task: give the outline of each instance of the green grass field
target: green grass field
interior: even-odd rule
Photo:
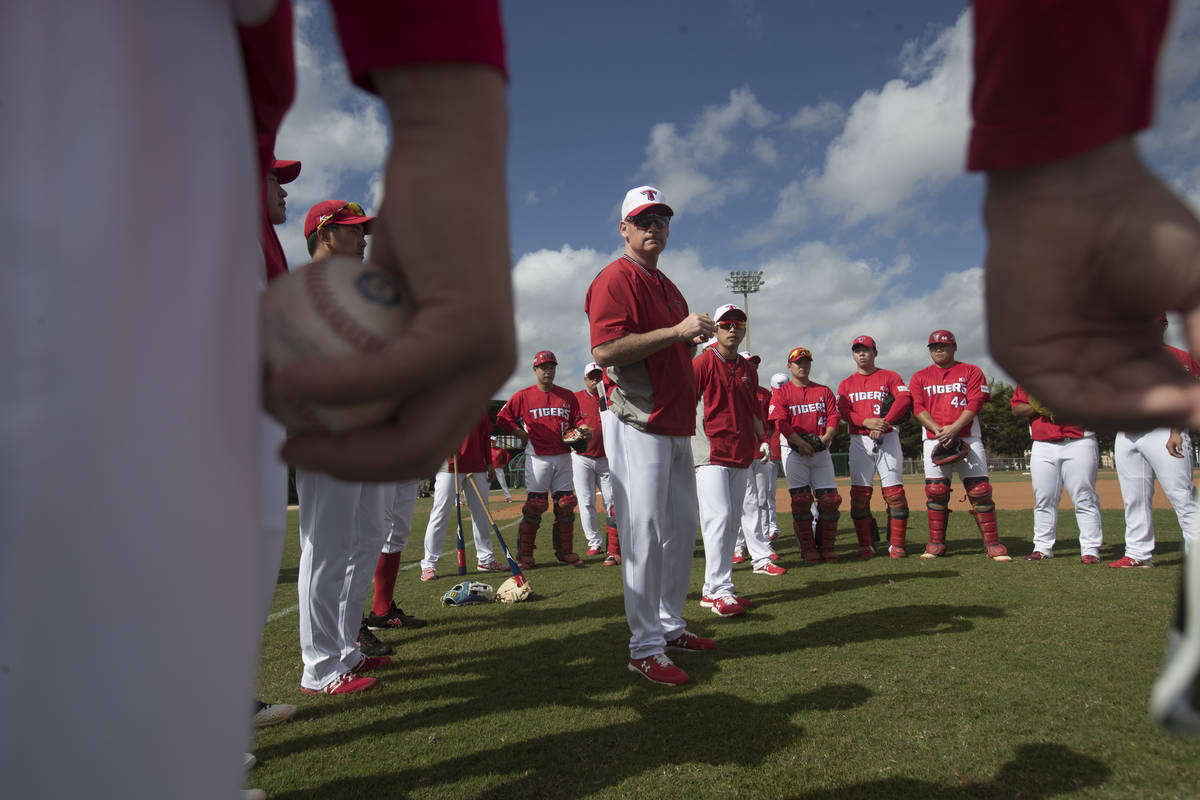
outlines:
[[[442,607],[439,597],[459,579],[452,575],[421,584],[414,569],[430,501],[420,500],[395,597],[408,613],[430,620],[423,630],[380,633],[397,647],[393,665],[379,672],[380,688],[357,697],[311,697],[300,694],[295,580],[298,557],[295,511],[262,655],[260,697],[300,706],[292,723],[256,732],[250,783],[274,798],[806,798],[1193,798],[1200,795],[1200,741],[1166,736],[1148,721],[1145,707],[1173,607],[1183,549],[1173,512],[1157,512],[1158,545],[1154,569],[1117,570],[1080,565],[1073,514],[1062,514],[1056,560],[1027,563],[1032,512],[1000,512],[1001,534],[1018,560],[1004,565],[986,560],[971,517],[952,513],[948,557],[930,562],[914,557],[927,537],[925,515],[913,510],[908,560],[858,560],[847,513],[843,515],[838,564],[803,568],[791,536],[777,544],[790,573],[778,578],[751,575],[748,563],[734,569],[738,592],[755,602],[749,616],[722,620],[698,605],[703,568],[703,548],[697,545],[687,612],[690,630],[719,640],[715,654],[677,654],[694,682],[679,689],[655,686],[626,670],[627,642],[619,572],[590,558],[587,570],[553,564],[547,522],[539,537],[538,559],[552,564],[529,571],[537,601],[515,606]],[[1122,513],[1105,511],[1105,561],[1122,555]],[[442,563],[453,573],[452,531]],[[506,540],[515,548],[515,524],[501,523]],[[470,575],[498,586],[504,575]]]

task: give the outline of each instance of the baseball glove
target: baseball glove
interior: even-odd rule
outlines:
[[[574,428],[566,432],[563,436],[563,442],[575,452],[582,453],[588,448],[588,438],[585,433],[578,428]]]
[[[811,446],[814,452],[819,452],[826,449],[826,444],[819,436],[810,433],[801,434],[802,439]]]
[[[938,466],[942,466],[959,461],[965,458],[969,452],[969,448],[967,444],[960,439],[955,439],[951,445],[947,446],[940,444],[936,445],[931,454],[931,459],[934,464]]]
[[[477,581],[469,581],[454,586],[443,595],[442,601],[445,606],[460,606],[477,603],[487,603],[492,601],[495,595],[495,591],[491,585]]]
[[[890,391],[885,390],[882,395],[879,402],[879,416],[884,419],[894,404],[895,398]]]
[[[496,601],[503,603],[515,603],[524,601],[530,598],[532,594],[531,586],[527,581],[519,585],[515,578],[510,578],[505,581],[501,585],[496,593]]]
[[[1053,420],[1055,415],[1054,412],[1041,403],[1036,397],[1029,395],[1027,402],[1035,412],[1035,413],[1048,419]]]

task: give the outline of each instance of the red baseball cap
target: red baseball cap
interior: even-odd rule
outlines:
[[[932,345],[936,343],[949,344],[956,345],[956,340],[953,333],[948,330],[940,329],[932,332],[929,337],[928,345]]]
[[[330,224],[347,225],[362,224],[364,228],[364,234],[371,234],[374,217],[366,215],[361,206],[357,202],[338,200],[327,200],[313,206],[307,214],[304,227],[304,234],[306,238],[310,236],[320,228]]]
[[[853,351],[853,348],[860,345],[877,350],[877,346],[875,341],[872,337],[865,335],[860,335],[853,340],[851,348]]]
[[[557,365],[557,359],[554,353],[548,350],[543,350],[535,354],[533,361],[533,366],[536,367],[546,363],[553,363]]]
[[[301,162],[292,160],[282,160],[274,159],[270,169],[275,172],[279,184],[286,184],[295,180],[301,172]]]
[[[787,361],[789,364],[805,358],[811,361],[813,358],[811,351],[809,349],[801,347],[796,347],[789,353]]]

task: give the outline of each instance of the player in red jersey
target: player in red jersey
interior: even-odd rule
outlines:
[[[948,504],[951,488],[950,474],[959,472],[972,507],[971,511],[983,537],[987,554],[993,561],[1012,561],[999,539],[991,486],[988,477],[986,452],[981,441],[977,415],[991,395],[982,371],[978,367],[955,360],[957,348],[954,334],[947,330],[936,330],[930,334],[928,346],[934,364],[914,374],[909,384],[915,416],[926,429],[924,458],[930,539],[921,558],[937,558],[946,553],[945,538],[949,512]],[[960,460],[942,465],[934,464],[934,451],[938,446],[951,447],[961,440],[967,447],[969,452]]]
[[[742,519],[734,546],[733,565],[744,563],[747,547],[750,551],[752,564],[756,569],[765,560],[772,562],[779,558],[771,544],[770,528],[771,502],[775,490],[776,464],[771,461],[771,444],[773,426],[769,421],[771,391],[757,384],[758,368],[761,358],[748,352],[741,352],[742,358],[752,365],[755,376],[756,414],[763,430],[758,443],[758,451],[750,466],[743,506]],[[775,450],[777,455],[779,445],[776,440]]]
[[[523,570],[534,566],[534,543],[542,516],[549,507],[551,497],[554,505],[553,544],[557,560],[577,566],[584,566],[573,546],[575,508],[577,504],[569,448],[562,438],[569,429],[578,428],[590,435],[590,430],[583,424],[578,401],[572,391],[555,385],[557,359],[553,352],[544,349],[533,356],[533,370],[538,382],[514,394],[497,415],[497,427],[522,439],[525,446],[525,473],[527,496],[518,530],[518,563]]]
[[[585,389],[574,392],[580,406],[583,422],[592,432],[585,451],[571,453],[573,476],[576,495],[584,504],[581,514],[581,522],[588,545],[587,555],[607,554],[604,564],[613,567],[618,563],[613,553],[619,553],[612,501],[611,476],[608,459],[605,453],[600,415],[607,405],[603,384],[604,370],[593,361],[584,367]],[[606,517],[606,540],[602,539],[596,524],[595,497],[598,488],[601,494],[602,507]]]
[[[837,490],[835,473],[828,447],[837,429],[839,417],[833,392],[829,388],[810,379],[812,352],[806,348],[796,347],[788,355],[788,366],[791,373],[790,381],[774,391],[769,416],[787,444],[783,453],[783,466],[790,494],[794,529],[805,563],[837,562],[834,546],[842,498]],[[814,539],[811,507],[815,499],[817,505],[819,542]]]
[[[850,511],[859,544],[858,555],[867,559],[874,555],[873,538],[874,522],[870,508],[874,476],[878,473],[888,516],[888,553],[891,558],[905,558],[905,542],[909,510],[902,482],[902,454],[896,425],[906,417],[912,405],[911,395],[899,374],[875,366],[877,347],[873,337],[864,335],[853,339],[851,351],[858,370],[838,385],[838,414],[846,421],[851,435],[849,461],[851,478]]]
[[[507,450],[499,447],[496,437],[492,436],[490,440],[490,454],[491,462],[495,472],[496,479],[505,498],[506,503],[512,503],[512,498],[505,474],[505,470],[511,458]]]

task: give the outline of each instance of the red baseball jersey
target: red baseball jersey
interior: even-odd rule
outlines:
[[[1035,441],[1059,441],[1065,439],[1079,439],[1084,437],[1085,429],[1081,426],[1060,423],[1040,414],[1036,414],[1029,419],[1031,438]],[[1018,385],[1014,389],[1010,407],[1014,408],[1019,404],[1029,404],[1029,397],[1028,392]]]
[[[752,365],[738,355],[726,360],[711,346],[705,348],[692,362],[697,388],[697,431],[691,443],[696,466],[713,465],[746,468],[756,455],[759,440],[754,431],[758,403],[755,392],[756,382]]]
[[[609,408],[617,418],[637,429],[658,435],[691,436],[695,431],[695,383],[689,346],[676,341],[641,361],[622,366],[609,366],[606,378],[613,383]],[[647,269],[624,255],[605,267],[590,284],[585,301],[585,312],[589,319],[591,348],[635,333],[645,333],[674,326],[688,316],[688,306],[678,288],[660,271]]]
[[[827,386],[814,382],[802,387],[791,381],[773,391],[768,418],[775,423],[779,433],[786,438],[790,433],[824,435],[828,427],[836,428],[840,420],[833,392]]]
[[[948,425],[956,421],[964,410],[970,410],[977,415],[990,397],[990,391],[982,371],[974,365],[958,361],[953,366],[944,369],[934,364],[914,374],[909,383],[914,415],[926,410],[938,425]],[[969,430],[961,435],[979,437],[980,429],[977,417],[971,423]],[[937,438],[926,428],[926,438],[931,439]]]
[[[1172,346],[1164,344],[1164,349],[1178,360],[1191,376],[1195,378],[1200,378],[1200,364],[1188,352]]]
[[[596,458],[604,458],[605,454],[600,416],[601,409],[599,397],[585,390],[575,391],[575,396],[579,404],[582,422],[592,430],[592,436],[588,443],[588,447],[581,455]]]
[[[494,468],[498,470],[502,469],[508,464],[511,459],[509,452],[502,448],[491,446],[491,462]]]
[[[573,393],[564,387],[554,386],[547,392],[534,385],[521,390],[514,394],[497,415],[497,425],[507,433],[517,429],[519,420],[529,436],[535,455],[554,455],[569,452],[569,448],[562,440],[563,435],[581,421],[579,405]]]
[[[490,464],[491,454],[490,436],[492,429],[492,425],[489,415],[485,411],[478,425],[468,433],[456,454],[452,454],[451,458],[457,457],[457,470],[460,474],[481,473],[486,472]],[[447,469],[454,469],[453,465],[448,464]]]
[[[850,434],[868,434],[869,430],[862,426],[865,419],[883,416],[888,425],[894,426],[904,419],[912,405],[912,396],[898,373],[889,370],[877,369],[868,375],[856,372],[839,383],[837,399],[840,418],[846,420]],[[886,415],[881,415],[880,403],[884,395],[890,393],[894,400],[893,405]]]

